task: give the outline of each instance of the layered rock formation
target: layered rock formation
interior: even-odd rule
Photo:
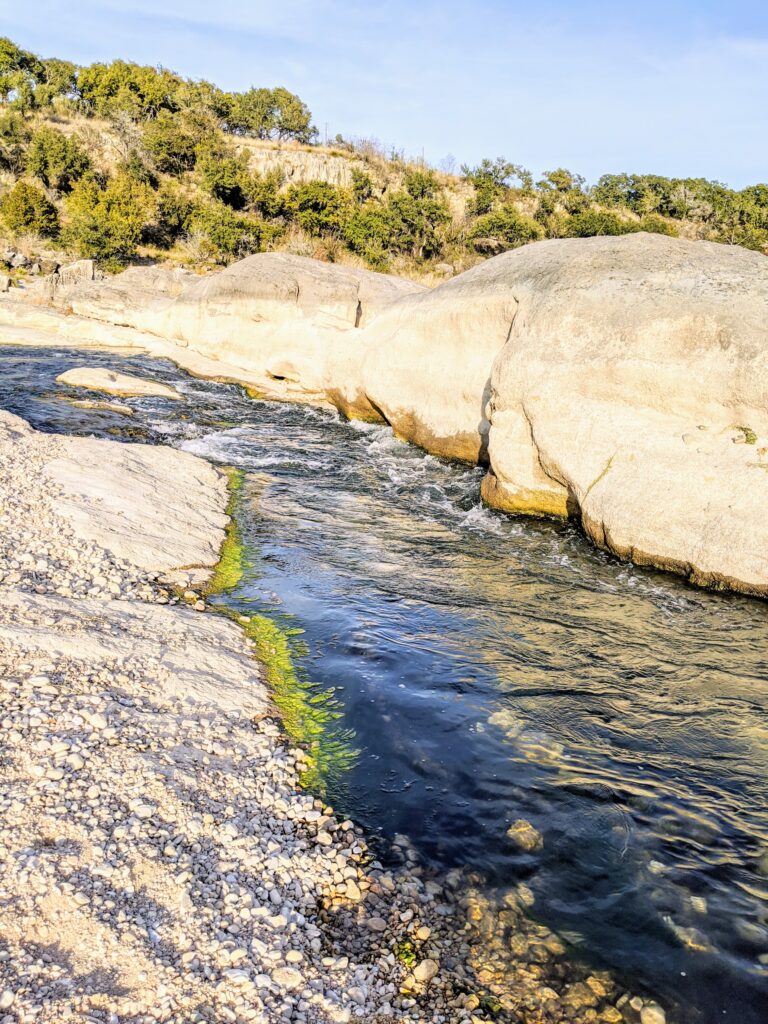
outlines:
[[[636,233],[625,237],[543,241],[499,256],[431,290],[382,275],[279,254],[253,256],[215,276],[199,279],[173,271],[136,269],[108,282],[86,280],[53,288],[53,305],[124,329],[88,326],[89,340],[138,345],[155,354],[169,355],[194,373],[243,381],[269,397],[334,405],[349,416],[388,421],[399,436],[440,455],[490,464],[482,495],[492,505],[513,512],[578,516],[590,538],[617,554],[684,573],[697,582],[761,594],[768,590],[768,565],[759,536],[768,494],[768,263],[763,256],[736,248]],[[20,303],[2,299],[0,317],[28,326],[30,343],[40,339],[30,329],[63,330],[71,339],[77,330],[46,313],[18,313]]]

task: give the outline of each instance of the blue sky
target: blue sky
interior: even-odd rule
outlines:
[[[449,0],[357,2],[322,0],[228,0],[217,5],[209,0],[34,0],[34,4],[0,0],[0,33],[45,56],[62,56],[83,63],[120,56],[171,68],[187,76],[207,78],[228,89],[281,84],[299,93],[311,108],[321,131],[377,138],[438,165],[452,154],[457,164],[502,155],[537,172],[564,165],[593,181],[602,171],[633,171],[717,178],[738,187],[768,178],[768,3],[751,0],[638,0],[634,3],[552,0],[548,3]]]

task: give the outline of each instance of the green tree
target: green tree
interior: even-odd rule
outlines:
[[[513,248],[542,238],[544,233],[539,224],[531,218],[520,214],[512,205],[506,205],[497,211],[480,217],[473,226],[469,234],[470,240],[483,239],[497,239],[504,243],[504,248]]]
[[[178,95],[184,83],[180,77],[164,68],[156,68],[119,60],[108,63],[96,63],[78,71],[77,82],[81,105],[85,113],[108,117],[124,112],[137,120],[154,118],[163,110],[172,112],[178,110]]]
[[[33,133],[26,154],[26,168],[28,173],[42,181],[45,185],[61,192],[69,192],[73,185],[90,167],[90,159],[77,140],[52,127],[42,126]]]
[[[545,172],[542,178],[537,184],[537,188],[541,191],[554,191],[562,193],[567,193],[574,190],[579,191],[583,191],[586,183],[583,177],[564,168],[558,168],[556,170]]]
[[[492,160],[484,158],[474,169],[464,164],[461,169],[465,179],[473,185],[475,192],[474,198],[467,209],[472,216],[488,213],[498,201],[510,190],[515,188],[526,194],[533,190],[533,176],[526,168],[508,161],[501,157]]]
[[[77,99],[77,66],[71,62],[55,58],[42,60],[43,74],[35,89],[35,101],[37,106],[45,108],[51,106],[55,100],[61,97],[71,101]]]
[[[122,170],[103,184],[93,175],[86,175],[76,184],[66,202],[66,208],[71,220],[65,231],[65,241],[83,256],[96,259],[111,267],[121,265],[133,258],[145,229],[155,218],[155,195],[150,186]]]
[[[317,129],[311,124],[311,113],[306,105],[299,97],[283,87],[279,87],[273,90],[274,102],[274,133],[278,139],[292,139],[304,143],[312,142],[317,136]]]
[[[216,134],[216,122],[202,114],[190,112],[172,113],[167,110],[161,110],[155,119],[147,123],[144,129],[143,143],[158,172],[178,175],[195,167],[198,147],[207,139]]]
[[[56,237],[59,232],[59,217],[55,207],[40,189],[24,181],[18,181],[9,192],[5,194],[0,202],[0,213],[7,228],[14,233],[31,232],[47,237]]]
[[[263,250],[265,242],[274,236],[274,230],[258,219],[239,215],[223,203],[214,200],[207,204],[196,209],[190,219],[189,225],[190,233],[196,235],[201,255],[207,260],[225,265],[235,260]]]
[[[247,152],[236,155],[233,149],[216,139],[205,139],[196,149],[197,172],[202,189],[212,197],[237,210],[243,209],[247,202],[250,184]]]
[[[7,37],[0,37],[0,100],[5,103],[10,103],[14,108],[25,112],[35,106],[35,88],[44,77],[44,69],[42,63],[36,55],[19,47]]]
[[[324,234],[341,235],[351,214],[352,198],[346,190],[323,181],[314,181],[305,184],[291,187],[286,200],[286,209],[291,217],[309,234],[317,236]]]

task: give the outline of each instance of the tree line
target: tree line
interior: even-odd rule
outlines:
[[[715,181],[632,174],[606,174],[591,188],[580,175],[559,167],[536,179],[528,169],[500,158],[461,168],[463,183],[399,158],[376,162],[364,148],[336,139],[340,148],[356,157],[346,188],[323,181],[287,186],[279,169],[263,176],[251,170],[248,153],[237,140],[247,138],[289,140],[312,146],[318,140],[309,109],[300,98],[283,87],[224,92],[209,82],[188,80],[168,70],[119,60],[82,67],[61,59],[41,59],[7,39],[0,39],[0,168],[7,184],[0,191],[0,215],[8,231],[50,238],[66,248],[115,268],[133,259],[142,245],[162,254],[181,247],[188,262],[224,264],[253,252],[284,246],[298,235],[308,241],[308,251],[332,259],[351,251],[375,269],[414,270],[447,261],[458,267],[537,239],[621,234],[638,231],[688,235],[768,251],[768,185],[755,185],[737,192]],[[79,132],[62,130],[73,119],[105,123],[120,156],[107,167],[99,164]],[[450,191],[463,195],[463,215],[448,203]]]

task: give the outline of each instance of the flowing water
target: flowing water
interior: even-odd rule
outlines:
[[[247,472],[239,520],[253,565],[234,598],[245,609],[257,609],[303,629],[308,651],[301,668],[321,687],[336,691],[360,757],[333,794],[336,806],[385,839],[404,835],[424,862],[439,868],[471,865],[483,873],[488,894],[501,893],[522,879],[535,894],[534,914],[572,941],[575,954],[613,970],[675,1008],[673,1020],[765,1024],[768,1006],[768,606],[758,601],[697,591],[673,577],[627,566],[593,549],[572,525],[505,517],[482,508],[478,496],[481,471],[441,461],[395,440],[387,428],[350,423],[309,408],[253,401],[236,387],[191,379],[167,363],[112,353],[22,349],[0,348],[0,405],[24,416],[40,429],[170,444]],[[79,364],[106,366],[175,383],[187,401],[129,400],[134,417],[74,407],[63,399],[76,394],[54,383],[56,374]],[[532,822],[544,837],[543,851],[523,854],[505,835],[519,817]]]

